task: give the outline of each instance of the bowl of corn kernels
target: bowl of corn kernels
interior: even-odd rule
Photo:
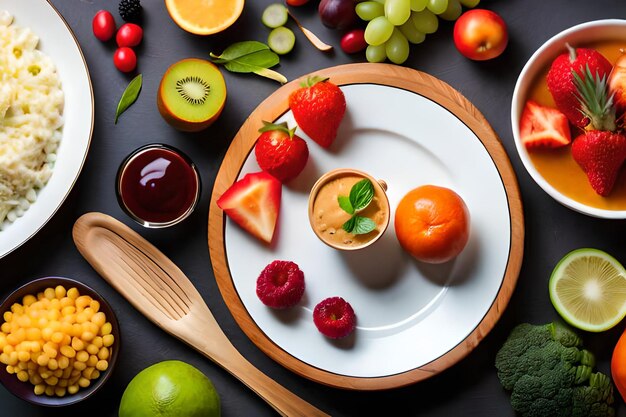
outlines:
[[[119,327],[113,311],[106,301],[91,288],[75,280],[58,277],[48,277],[34,280],[13,291],[0,305],[0,382],[14,395],[33,404],[56,407],[76,403],[94,394],[108,379],[115,365],[119,350]]]

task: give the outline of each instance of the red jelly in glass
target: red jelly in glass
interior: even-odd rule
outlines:
[[[177,223],[189,216],[194,209],[199,199],[200,191],[200,178],[197,168],[189,158],[177,149],[163,144],[153,144],[140,148],[127,157],[120,167],[117,177],[117,196],[121,206],[134,220],[147,227],[166,227]]]

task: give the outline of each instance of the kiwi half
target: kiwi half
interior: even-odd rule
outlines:
[[[225,81],[219,69],[209,61],[193,58],[189,58],[177,62],[170,66],[162,78],[157,95],[157,105],[160,113],[167,122],[178,130],[192,132],[203,130],[212,124],[219,116],[224,106],[227,93]]]

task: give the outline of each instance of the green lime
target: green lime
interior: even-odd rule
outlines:
[[[598,332],[610,329],[621,321],[626,314],[626,269],[612,256],[600,250],[588,248],[573,250],[563,257],[553,270],[549,284],[550,299],[555,308],[565,321],[577,328],[592,332]]]
[[[139,372],[130,382],[123,394],[119,410],[119,417],[219,417],[221,413],[220,400],[218,394],[210,380],[200,371],[194,367],[184,362],[173,360],[157,363]]]

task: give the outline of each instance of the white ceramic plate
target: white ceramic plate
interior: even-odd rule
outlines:
[[[343,86],[348,109],[337,139],[330,150],[324,150],[299,131],[309,144],[310,157],[306,170],[295,180],[283,188],[279,228],[273,247],[265,247],[229,220],[225,221],[224,243],[231,276],[237,293],[250,316],[266,337],[289,354],[310,366],[330,373],[360,378],[375,378],[398,374],[428,364],[459,345],[481,322],[494,302],[502,284],[511,249],[511,221],[506,191],[499,172],[485,147],[472,130],[443,106],[410,91],[382,85],[358,84]],[[348,253],[335,251],[319,241],[310,228],[307,213],[308,192],[316,179],[324,173],[335,168],[357,168],[387,182],[392,214],[403,195],[416,186],[435,183],[453,189],[465,200],[471,214],[471,232],[468,245],[457,259],[444,265],[420,264],[403,252],[395,237],[393,223],[381,239],[365,250]],[[305,296],[299,305],[287,311],[278,311],[265,307],[256,296],[255,283],[260,271],[274,259],[293,260],[304,271],[306,284]],[[358,326],[353,336],[337,342],[327,339],[317,331],[312,320],[312,310],[319,301],[330,296],[341,296],[351,304],[358,318]],[[242,166],[239,177],[259,169],[252,151]],[[279,119],[295,126],[292,114],[288,112]]]
[[[90,143],[94,119],[93,92],[87,66],[79,46],[69,27],[57,11],[45,0],[3,0],[0,4],[0,9],[9,11],[14,17],[14,24],[31,28],[40,38],[39,48],[52,58],[60,75],[65,98],[63,136],[57,152],[57,160],[51,177],[48,183],[39,193],[37,199],[21,218],[17,219],[14,223],[5,225],[4,230],[0,231],[0,258],[11,252],[37,233],[57,211],[71,190],[80,173],[86,157]]]

